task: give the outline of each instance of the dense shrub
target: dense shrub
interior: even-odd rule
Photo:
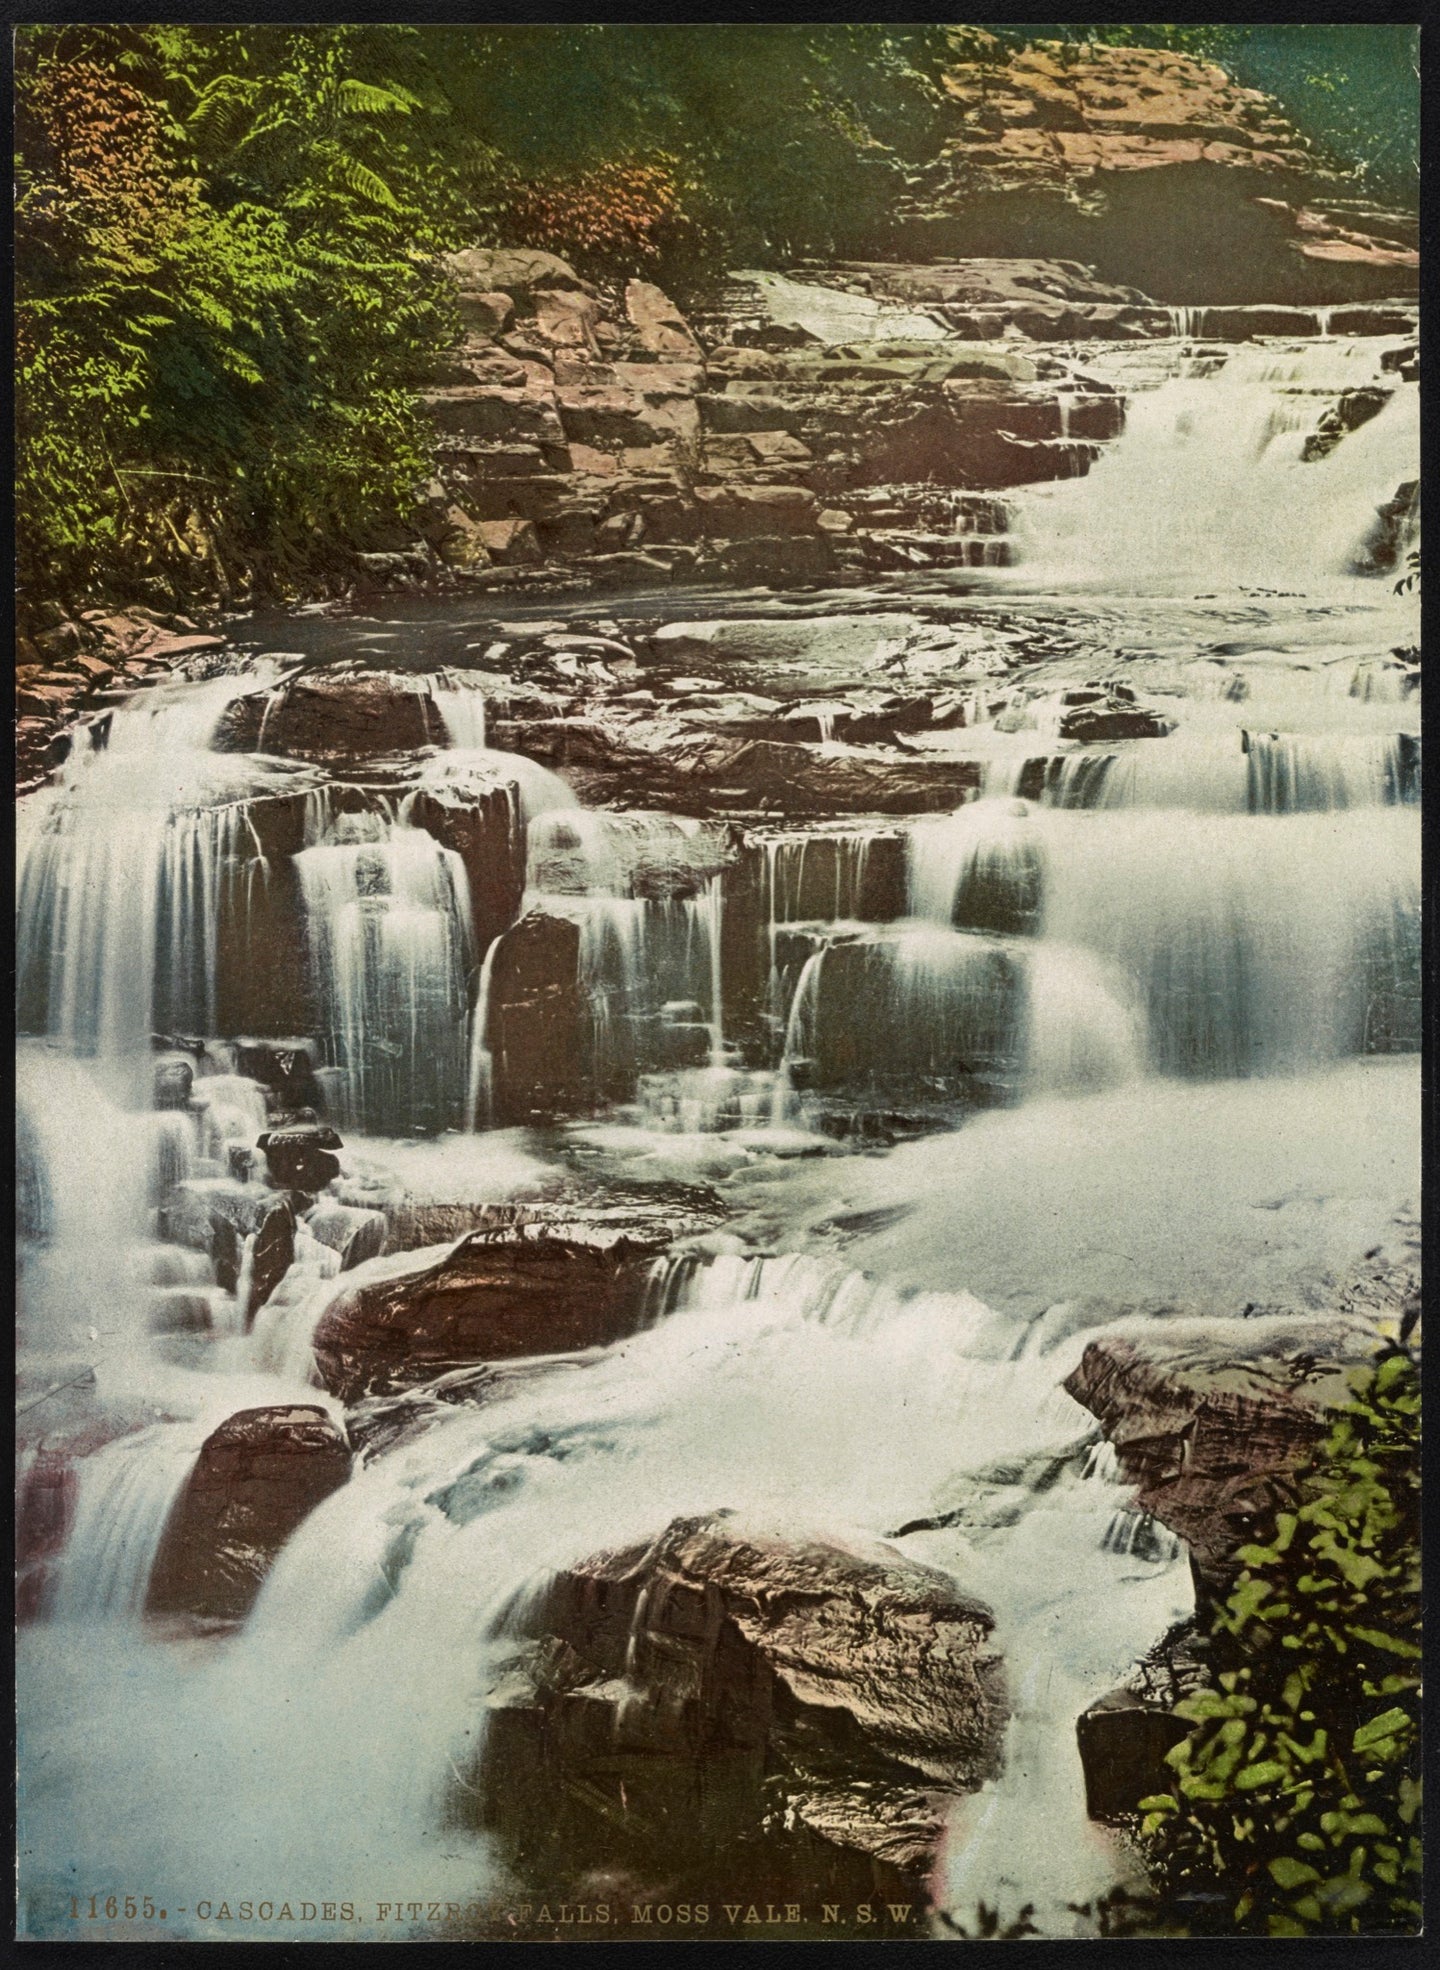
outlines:
[[[644,159],[616,159],[582,171],[503,181],[489,209],[496,230],[504,243],[539,247],[555,252],[586,273],[614,276],[674,269],[696,260],[705,243],[705,231],[695,215],[696,192],[684,184],[679,161],[666,155]]]
[[[1179,1706],[1196,1728],[1171,1754],[1173,1790],[1145,1801],[1144,1831],[1162,1903],[1182,1910],[1191,1930],[1278,1936],[1416,1931],[1420,1921],[1420,1586],[1419,1373],[1411,1354],[1396,1348],[1367,1371],[1352,1403],[1338,1414],[1291,1511],[1278,1513],[1271,1538],[1242,1550],[1245,1569],[1217,1619],[1218,1685]]]
[[[398,30],[69,26],[23,30],[17,41],[17,464],[21,593],[72,593],[97,585],[154,597],[303,581],[337,544],[362,544],[409,510],[428,465],[428,438],[413,394],[450,332],[448,293],[426,258],[439,240],[426,193],[425,150],[391,140],[391,128],[429,115],[422,98],[386,71],[406,51]]]

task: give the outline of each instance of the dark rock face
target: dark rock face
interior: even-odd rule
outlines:
[[[207,1439],[164,1533],[151,1578],[146,1612],[239,1621],[247,1614],[281,1548],[311,1511],[348,1479],[352,1454],[343,1433],[323,1409],[306,1404],[253,1409],[236,1413]]]
[[[313,1346],[322,1385],[344,1400],[411,1387],[473,1364],[544,1353],[562,1353],[608,1344],[636,1328],[650,1264],[672,1235],[662,1228],[641,1239],[603,1225],[588,1225],[578,1213],[575,1219],[526,1224],[503,1216],[492,1228],[475,1232],[443,1256],[381,1279],[358,1283],[334,1299],[317,1326]]]
[[[526,1879],[614,1866],[670,1894],[722,1894],[730,1882],[745,1883],[745,1896],[855,1898],[891,1891],[924,1901],[949,1804],[996,1773],[1007,1703],[988,1610],[939,1574],[878,1545],[863,1553],[745,1533],[725,1515],[675,1522],[650,1544],[598,1556],[558,1575],[544,1601],[523,1617],[526,1636],[504,1685],[492,1695],[481,1780],[481,1813]]]
[[[312,1194],[322,1190],[340,1174],[340,1164],[332,1152],[344,1145],[333,1127],[310,1120],[267,1131],[258,1138],[257,1147],[264,1154],[271,1181],[281,1188]]]
[[[433,696],[408,680],[377,672],[346,676],[318,673],[297,676],[269,690],[237,698],[226,708],[211,744],[218,751],[257,752],[325,763],[365,760],[446,742],[443,726]]]
[[[525,834],[514,783],[499,780],[487,785],[472,773],[464,785],[425,787],[415,793],[407,809],[410,824],[431,834],[442,845],[458,854],[465,868],[470,897],[476,951],[483,952],[496,935],[513,921],[519,907],[525,883]]]
[[[1085,1780],[1087,1813],[1092,1820],[1113,1821],[1136,1811],[1142,1799],[1168,1789],[1174,1775],[1165,1763],[1166,1754],[1189,1733],[1191,1726],[1168,1709],[1146,1702],[1133,1690],[1122,1686],[1099,1699],[1077,1719],[1077,1740]]]
[[[289,1196],[265,1185],[226,1178],[202,1178],[172,1186],[159,1212],[159,1231],[166,1240],[209,1255],[218,1285],[234,1293],[242,1276],[244,1240],[252,1240],[249,1294],[244,1311],[247,1328],[293,1262],[295,1245],[295,1218]],[[163,1295],[157,1312],[167,1324],[173,1324],[186,1305],[172,1293]],[[208,1314],[198,1324],[207,1324]]]
[[[504,1126],[581,1112],[594,1101],[589,1009],[579,983],[580,927],[574,920],[532,909],[500,937],[492,956],[487,1042],[491,1052],[491,1110],[495,1123]]]
[[[1368,1336],[1332,1325],[1310,1330],[1300,1318],[1283,1338],[1248,1343],[1242,1330],[1231,1344],[1111,1337],[1092,1342],[1064,1387],[1099,1419],[1142,1508],[1178,1534],[1189,1546],[1201,1612],[1224,1597],[1238,1572],[1237,1551],[1291,1495],[1291,1476],[1313,1453],[1328,1427],[1327,1411],[1348,1400],[1348,1372],[1371,1350]]]

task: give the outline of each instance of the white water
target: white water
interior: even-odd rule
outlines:
[[[1376,507],[1392,498],[1401,483],[1416,477],[1419,440],[1419,389],[1380,372],[1379,355],[1394,342],[1359,338],[1294,344],[1245,343],[1226,355],[1217,373],[1211,360],[1176,352],[1173,373],[1153,389],[1137,389],[1129,399],[1125,431],[1080,480],[1058,483],[1048,499],[1032,501],[1022,536],[1026,577],[1074,580],[1101,589],[1163,584],[1232,586],[1241,582],[1305,585],[1350,571]],[[1307,464],[1300,459],[1306,437],[1341,391],[1376,384],[1394,388],[1386,407],[1322,458]]]
[[[265,1123],[262,1091],[236,1074],[202,1072],[186,1111],[147,1111],[152,1030],[212,1030],[215,897],[252,848],[224,817],[254,785],[312,785],[306,772],[204,751],[230,683],[120,713],[108,753],[78,756],[22,833],[22,972],[36,1036],[24,1053],[25,1349],[32,1375],[97,1360],[102,1400],[137,1400],[147,1426],[83,1461],[79,1512],[47,1621],[22,1634],[22,1881],[31,1933],[66,1934],[61,1908],[84,1883],[130,1882],[171,1910],[164,1934],[234,1938],[198,1900],[355,1901],[360,1919],[247,1925],[247,1940],[346,1940],[434,1931],[375,1919],[376,1899],[473,1901],[503,1888],[481,1841],[446,1820],[472,1776],[498,1651],[550,1570],[693,1513],[733,1508],[745,1523],[861,1547],[921,1518],[961,1517],[897,1542],[994,1607],[1013,1708],[1002,1778],[954,1811],[937,1890],[962,1921],[981,1900],[1062,1936],[1125,1863],[1085,1818],[1073,1720],[1189,1609],[1188,1570],[1173,1541],[1136,1539],[1129,1494],[1060,1383],[1097,1330],[1283,1333],[1296,1308],[1334,1309],[1335,1283],[1416,1195],[1417,1063],[1361,1053],[1411,1045],[1419,820],[1398,802],[1399,740],[1416,722],[1375,589],[1333,584],[1374,503],[1414,474],[1406,394],[1314,466],[1297,460],[1304,433],[1375,352],[1326,343],[1326,354],[1242,349],[1209,375],[1184,367],[1132,406],[1127,433],[1086,479],[1026,498],[1032,560],[1003,589],[1063,570],[1117,590],[1302,580],[1324,597],[1311,614],[1252,598],[1175,621],[1153,610],[1173,733],[1079,752],[1057,736],[1061,705],[1038,699],[1029,728],[942,735],[991,758],[990,798],[908,829],[911,917],[865,924],[874,832],[765,841],[758,928],[777,1049],[749,1078],[730,1065],[723,883],[706,877],[666,902],[637,893],[637,869],[704,869],[704,844],[664,817],[588,816],[547,769],[485,750],[484,695],[458,676],[431,685],[452,746],[424,764],[431,785],[516,783],[510,827],[527,831],[531,904],[577,914],[601,1057],[627,1086],[656,1048],[697,1043],[704,1063],[671,1102],[678,1130],[725,1126],[701,1153],[639,1120],[538,1135],[454,1132],[484,1110],[486,991],[459,860],[392,808],[348,821],[319,798],[299,864],[346,1141],[337,1201],[383,1207],[525,1199],[579,1173],[722,1175],[734,1216],[704,1247],[656,1268],[644,1331],[616,1347],[536,1365],[483,1408],[434,1405],[426,1432],[363,1468],[291,1540],[242,1633],[205,1644],[144,1631],[137,1619],[166,1518],[204,1434],[238,1406],[311,1399],[313,1328],[335,1292],[439,1255],[388,1254],[351,1273],[302,1223],[296,1264],[247,1336],[230,1327],[205,1255],[155,1243],[151,1212],[180,1176],[218,1177]],[[803,1110],[814,1066],[863,1099],[981,1069],[1009,1105],[881,1155],[794,1156],[827,1145],[792,1129],[755,1129],[783,1038],[782,1119]],[[156,1288],[212,1304],[208,1331],[162,1338],[146,1325]],[[1101,669],[1126,616],[1072,612]],[[1014,797],[1026,759],[1061,759],[1040,800]],[[836,941],[798,964],[797,924]],[[1047,1489],[1026,1474],[1030,1457],[1065,1462]],[[1212,664],[1200,639],[1246,646]]]
[[[320,1002],[328,1010],[330,1058],[341,1074],[336,1087],[336,1108],[343,1124],[377,1130],[454,1125],[464,1119],[469,976],[473,964],[469,887],[462,858],[426,833],[373,814],[342,816],[296,857]]]

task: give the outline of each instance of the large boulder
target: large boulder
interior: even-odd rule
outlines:
[[[655,1539],[569,1566],[518,1620],[524,1637],[491,1694],[477,1810],[523,1878],[549,1883],[611,1869],[670,1897],[861,1901],[892,1892],[924,1905],[950,1807],[998,1773],[1007,1702],[990,1611],[944,1576],[878,1543],[856,1548],[754,1532],[726,1514],[675,1521]],[[474,1793],[456,1799],[475,1812]]]
[[[541,1354],[565,1353],[610,1343],[637,1328],[650,1265],[672,1235],[661,1227],[637,1238],[630,1226],[551,1218],[529,1221],[503,1212],[490,1227],[473,1232],[447,1252],[419,1252],[412,1266],[400,1270],[391,1259],[357,1270],[355,1282],[329,1302],[311,1340],[321,1384],[344,1401],[411,1387],[473,1364]]]
[[[146,1609],[151,1615],[185,1615],[239,1622],[248,1613],[279,1551],[310,1512],[348,1479],[352,1455],[344,1434],[325,1409],[311,1404],[247,1409],[232,1416],[205,1440],[194,1468],[171,1513],[152,1570]]]
[[[1112,1334],[1091,1342],[1064,1387],[1098,1418],[1141,1507],[1181,1537],[1190,1551],[1199,1609],[1203,1612],[1225,1596],[1239,1569],[1237,1550],[1263,1528],[1269,1516],[1293,1498],[1293,1474],[1310,1459],[1329,1426],[1329,1412],[1349,1399],[1351,1373],[1373,1351],[1373,1332],[1363,1320],[1258,1319],[1252,1332],[1236,1321],[1234,1334],[1170,1337],[1162,1330],[1142,1339]]]
[[[272,688],[238,697],[225,708],[211,743],[216,750],[267,754],[323,762],[369,759],[445,743],[444,724],[427,679],[380,672],[343,673],[311,672],[292,677]]]

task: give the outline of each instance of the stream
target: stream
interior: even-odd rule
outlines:
[[[1418,390],[1408,383],[1318,458],[1304,447],[1326,407],[1384,374],[1384,339],[1214,345],[1183,339],[1090,350],[1094,372],[1127,396],[1126,428],[1083,477],[1010,493],[1012,565],[903,576],[860,592],[640,595],[516,605],[438,602],[236,625],[239,658],[132,698],[19,814],[21,1478],[53,1418],[81,1440],[72,1523],[19,1645],[22,1933],[72,1937],[71,1897],[149,1896],[157,1914],[88,1923],[89,1938],[348,1940],[455,1933],[429,1904],[509,1904],[506,1865],[452,1806],[480,1751],[489,1687],[517,1615],[559,1569],[718,1509],[768,1535],[899,1549],[991,1607],[1011,1705],[1000,1775],[952,1806],[932,1897],[963,1923],[983,1904],[1055,1936],[1095,1934],[1094,1902],[1137,1864],[1087,1813],[1074,1722],[1193,1608],[1181,1542],[1145,1521],[1065,1380],[1097,1332],[1215,1332],[1330,1306],[1336,1281],[1418,1203],[1419,717],[1416,598],[1356,569],[1377,509],[1418,473]],[[299,1222],[290,1268],[252,1319],[257,1236],[242,1232],[230,1270],[176,1232],[176,1187],[255,1187],[255,1143],[277,1112],[244,1047],[297,1036],[310,1047],[318,1110],[343,1138],[329,1199],[351,1218],[709,1187],[724,1215],[653,1261],[643,1320],[610,1344],[532,1359],[478,1403],[416,1399],[420,1426],[370,1446],[286,1543],[243,1622],[184,1623],[146,1610],[162,1536],[208,1435],[242,1409],[305,1403],[344,1423],[311,1345],[338,1292],[444,1254],[444,1237],[353,1259],[317,1211]],[[952,811],[849,813],[801,826],[770,812],[607,810],[578,797],[564,763],[517,756],[513,649],[528,614],[636,649],[663,624],[806,620],[810,640],[770,668],[693,654],[642,676],[665,705],[738,692],[845,705],[856,680],[855,622],[923,624],[885,679],[966,699],[966,720],[909,732],[910,757],[973,767],[977,791]],[[573,925],[592,1100],[543,1121],[521,1117],[502,937],[486,937],[474,860],[428,827],[431,808],[486,800],[524,873],[504,916]],[[354,801],[341,764],[224,741],[241,699],[353,659],[398,675],[428,707],[432,740],[388,791]],[[1086,703],[1155,714],[1149,732],[1077,738]],[[266,938],[283,909],[303,930],[293,978]],[[181,1039],[192,1073],[156,1106],[157,1072]],[[304,1920],[222,1917],[243,1903],[316,1907]],[[833,736],[822,715],[814,756],[844,762],[866,743]],[[742,908],[758,928],[736,969]],[[265,816],[297,816],[284,848]]]

